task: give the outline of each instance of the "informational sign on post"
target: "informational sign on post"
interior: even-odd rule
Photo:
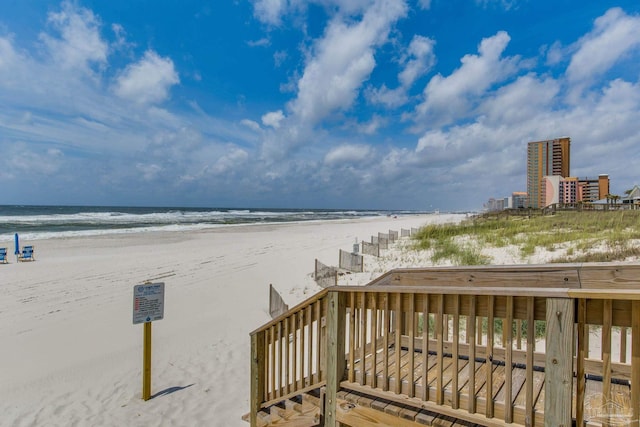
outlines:
[[[163,319],[164,311],[164,282],[158,283],[150,283],[135,285],[133,295],[134,299],[133,304],[133,324],[150,322]]]
[[[164,315],[164,282],[158,283],[147,283],[134,286],[133,299],[133,324],[144,323],[143,344],[143,387],[142,394],[143,400],[148,401],[151,397],[151,346],[152,342],[151,335],[151,326],[153,321],[163,319]]]

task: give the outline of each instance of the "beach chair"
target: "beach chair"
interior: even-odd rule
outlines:
[[[34,254],[34,250],[33,246],[24,246],[21,253],[18,257],[18,261],[31,261],[35,260]]]
[[[7,249],[5,248],[0,248],[0,263],[8,263],[7,254]]]

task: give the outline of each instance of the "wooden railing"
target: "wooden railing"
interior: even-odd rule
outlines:
[[[318,387],[325,387],[324,425],[337,425],[337,392],[342,389],[359,392],[487,425],[570,426],[575,418],[577,425],[637,425],[640,418],[640,265],[575,265],[546,266],[474,267],[393,270],[365,287],[333,287],[323,291],[251,334],[252,353],[251,420],[256,425],[256,414],[260,409]]]

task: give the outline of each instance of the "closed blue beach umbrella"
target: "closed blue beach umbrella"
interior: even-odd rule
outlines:
[[[15,233],[14,240],[15,247],[15,251],[14,253],[15,255],[19,255],[20,251],[19,246],[19,238],[18,233]]]

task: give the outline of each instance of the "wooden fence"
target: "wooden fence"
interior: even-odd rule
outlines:
[[[345,251],[341,250],[339,252],[339,268],[347,270],[353,272],[363,272],[364,270],[363,256]]]
[[[378,244],[370,243],[363,241],[362,242],[362,253],[366,255],[370,255],[378,257],[380,256],[380,247]]]
[[[389,242],[388,238],[381,237],[377,236],[372,236],[371,241],[371,243],[379,246],[379,249],[388,249],[389,243]]]
[[[272,284],[270,284],[269,303],[269,312],[271,317],[275,318],[283,314],[289,310],[288,305],[284,301],[279,293],[275,289]]]
[[[337,286],[338,271],[339,270],[335,267],[328,266],[315,259],[314,279],[320,287],[325,288],[332,286]]]

